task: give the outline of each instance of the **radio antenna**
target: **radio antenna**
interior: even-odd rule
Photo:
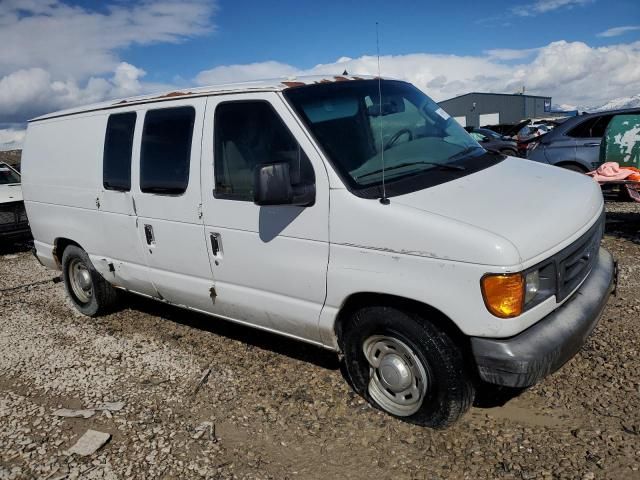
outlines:
[[[381,157],[382,167],[382,198],[380,198],[380,203],[387,206],[390,202],[386,195],[385,172],[384,149],[383,124],[383,112],[382,93],[381,82],[380,59],[379,36],[379,23],[376,21],[376,41],[377,57],[378,83],[379,105],[380,129],[379,128],[380,138]]]

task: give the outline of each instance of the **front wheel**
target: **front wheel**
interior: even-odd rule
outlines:
[[[117,290],[104,279],[94,267],[85,251],[77,246],[71,245],[64,250],[62,261],[62,270],[65,287],[68,296],[76,308],[83,314],[91,317],[95,317],[107,312],[117,302]]]
[[[427,320],[414,313],[387,306],[363,307],[355,312],[343,330],[340,341],[345,360],[346,372],[353,387],[375,407],[411,423],[434,428],[443,428],[453,423],[469,409],[473,401],[474,391],[471,380],[466,370],[462,354],[450,337]]]

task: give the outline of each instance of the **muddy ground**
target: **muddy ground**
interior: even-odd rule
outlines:
[[[621,265],[618,295],[610,300],[599,325],[580,354],[557,373],[518,395],[489,388],[465,417],[450,430],[433,431],[400,422],[368,406],[350,390],[342,376],[337,358],[331,353],[279,337],[138,298],[126,297],[121,311],[93,321],[82,317],[67,303],[62,284],[48,281],[57,274],[43,269],[23,247],[5,245],[0,253],[0,378],[0,478],[87,479],[165,478],[336,479],[490,478],[519,479],[550,478],[640,478],[640,204],[609,203],[605,243]],[[88,428],[112,434],[110,442],[86,458],[66,452]],[[65,418],[52,415],[59,408],[92,408],[108,400],[125,402],[120,411],[98,411],[90,418]]]

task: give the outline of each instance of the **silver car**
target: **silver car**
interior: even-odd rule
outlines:
[[[593,170],[599,166],[599,153],[601,140],[611,119],[615,115],[629,113],[640,113],[640,109],[624,109],[583,115],[571,118],[562,123],[546,134],[528,142],[526,155],[528,159],[561,167],[583,173]]]

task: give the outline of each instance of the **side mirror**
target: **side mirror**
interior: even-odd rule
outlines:
[[[290,166],[288,163],[275,163],[259,165],[254,169],[254,203],[261,206],[274,205],[283,205],[312,206],[315,201],[315,184],[307,185],[292,185],[291,181]]]

